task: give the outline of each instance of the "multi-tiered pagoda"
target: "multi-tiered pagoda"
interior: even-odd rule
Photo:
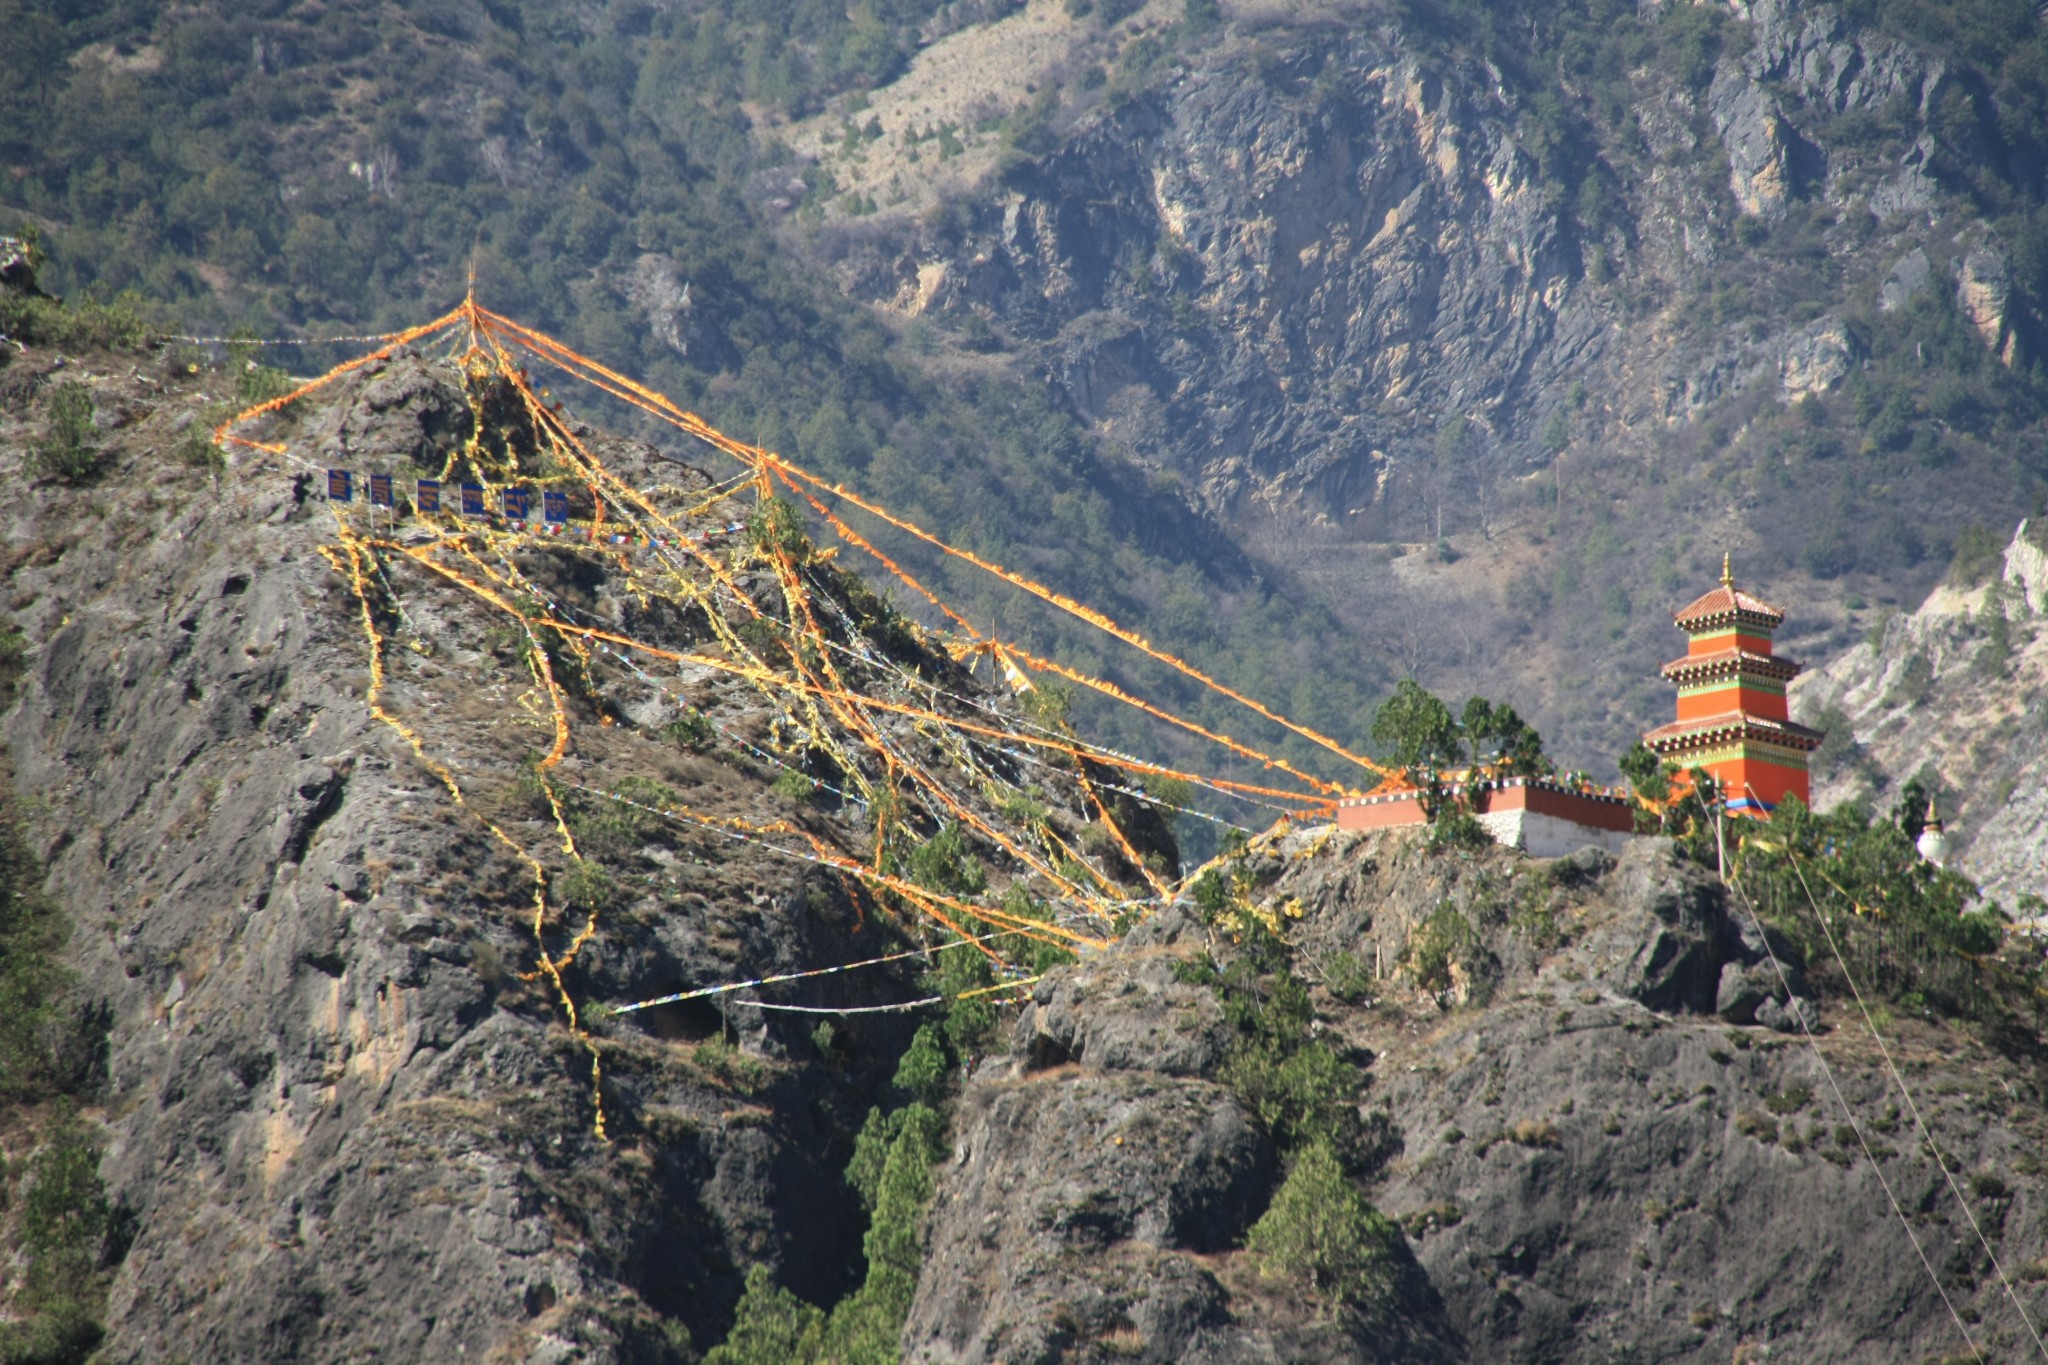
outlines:
[[[1798,663],[1773,655],[1772,634],[1785,618],[1780,610],[1736,588],[1725,556],[1721,584],[1675,614],[1675,624],[1690,636],[1687,655],[1662,667],[1662,676],[1678,685],[1677,720],[1649,732],[1643,739],[1652,750],[1684,770],[1703,769],[1720,782],[1729,810],[1762,815],[1791,795],[1810,801],[1807,754],[1822,744],[1823,734],[1790,721],[1785,687],[1801,671]]]

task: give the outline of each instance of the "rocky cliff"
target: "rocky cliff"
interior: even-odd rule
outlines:
[[[988,546],[1222,667],[1336,726],[1405,672],[1440,690],[1512,697],[1576,764],[1600,771],[1669,705],[1653,674],[1671,644],[1663,612],[1711,579],[1722,551],[1792,613],[1789,646],[1811,658],[1840,651],[1885,607],[1915,604],[1941,575],[1960,534],[2038,503],[2039,301],[2048,295],[2048,29],[2008,0],[1762,0],[1728,5],[1446,0],[1000,0],[778,10],[594,2],[565,15],[536,0],[265,10],[208,1],[177,9],[63,10],[9,44],[1,210],[41,229],[63,289],[143,287],[173,330],[220,333],[235,319],[302,338],[400,327],[476,269],[483,293],[738,430],[958,529],[982,520]],[[1322,668],[1291,658],[1255,626],[1281,600]]]
[[[9,612],[28,642],[25,673],[5,723],[16,789],[31,808],[51,891],[71,915],[77,1007],[105,1016],[105,1066],[94,1098],[108,1126],[103,1179],[132,1240],[112,1279],[106,1360],[678,1359],[722,1336],[746,1264],[768,1263],[801,1292],[829,1301],[849,1287],[864,1218],[842,1175],[857,1127],[908,1035],[897,1015],[844,1019],[829,1050],[811,1040],[813,1021],[699,1002],[622,1017],[597,1036],[570,1029],[536,953],[563,954],[582,912],[602,903],[606,930],[567,970],[566,989],[589,1005],[878,955],[903,940],[854,908],[823,869],[727,849],[682,848],[647,829],[586,850],[605,872],[555,890],[536,925],[535,868],[518,849],[547,849],[555,822],[518,784],[549,735],[523,664],[473,611],[410,585],[383,602],[392,641],[383,706],[409,722],[466,793],[466,805],[365,702],[372,677],[361,606],[329,557],[336,529],[312,470],[268,457],[221,471],[176,455],[236,376],[155,356],[60,360],[41,353],[0,371],[8,479],[27,485],[22,463],[57,385],[82,384],[102,430],[96,483],[42,485],[11,501],[4,530]],[[469,436],[469,407],[455,367],[403,357],[362,375],[293,431],[308,447],[435,461]],[[712,811],[790,815],[766,783],[660,737],[677,705],[645,693],[565,762],[567,781],[608,783],[621,768],[661,775]],[[692,690],[704,713],[736,733],[754,734],[759,703],[709,682]],[[561,600],[614,611],[602,565],[562,561]],[[846,1003],[881,1003],[911,994],[909,977],[887,965],[846,981]],[[634,476],[699,488],[710,481],[624,444],[606,452]]]
[[[846,263],[852,289],[902,310],[953,319],[978,311],[1018,339],[1081,412],[1149,462],[1172,468],[1206,509],[1369,524],[1381,539],[1436,538],[1434,526],[1404,526],[1384,500],[1393,470],[1416,478],[1440,427],[1463,415],[1501,445],[1505,478],[1548,465],[1545,420],[1591,407],[1580,424],[1605,433],[1679,421],[1753,386],[1791,399],[1836,388],[1864,357],[1840,318],[1762,317],[1721,333],[1687,325],[1701,269],[1772,273],[1784,263],[1750,260],[1734,229],[1821,208],[1829,291],[1802,300],[1798,312],[1900,307],[1922,290],[1950,288],[1987,345],[2005,357],[2032,325],[1998,236],[1947,196],[1929,134],[1896,161],[1841,134],[1881,109],[1928,119],[1956,80],[1940,63],[1823,5],[1768,0],[1735,8],[1720,58],[1690,75],[1652,46],[1616,81],[1636,102],[1616,126],[1588,128],[1590,164],[1569,166],[1570,180],[1612,191],[1613,201],[1574,202],[1539,89],[1516,88],[1498,67],[1419,25],[1335,10],[1292,22],[1246,13],[1242,29],[1162,70],[1173,78],[1079,113],[1055,147],[983,189],[992,201]],[[1937,267],[1919,243],[1942,223],[1958,234]]]
[[[1367,964],[1371,995],[1317,993],[1319,1026],[1369,1064],[1369,1085],[1356,1102],[1381,1125],[1386,1156],[1371,1193],[1401,1229],[1384,1302],[1340,1311],[1261,1271],[1240,1246],[1277,1180],[1274,1155],[1221,1072],[1232,1034],[1190,966],[1240,951],[1232,936],[1177,910],[1151,922],[1109,952],[1040,985],[1006,1056],[984,1063],[961,1097],[956,1145],[929,1222],[927,1269],[906,1334],[906,1358],[923,1361],[1892,1360],[1952,1358],[1968,1349],[1915,1251],[1916,1241],[1973,1331],[2023,1354],[2031,1345],[1970,1226],[1974,1220],[2009,1273],[2030,1262],[2042,1233],[2039,1078],[2028,1066],[1941,1034],[1914,1032],[1893,1047],[1966,1202],[1923,1151],[1867,1032],[1840,1003],[1786,995],[1759,927],[1718,884],[1660,840],[1642,840],[1617,862],[1592,852],[1545,864],[1501,852],[1457,858],[1386,836],[1338,836],[1324,829],[1276,839],[1247,860],[1262,898],[1285,907],[1300,969],[1338,984],[1347,953]],[[1449,976],[1430,981],[1424,947],[1450,921],[1461,926]],[[2035,1321],[2044,1307],[2038,1283],[2017,1287]],[[1784,1006],[1814,1016],[1812,1043]]]
[[[775,420],[867,489],[893,476],[960,526],[1052,509],[1023,550],[1048,577],[1092,554],[1179,640],[1315,652],[1292,632],[1320,594],[1355,632],[1364,664],[1515,700],[1570,762],[1596,766],[1670,705],[1653,665],[1676,646],[1664,615],[1734,546],[1745,578],[1791,609],[1803,716],[1832,732],[1821,793],[1890,804],[1911,775],[1941,791],[1963,867],[2012,908],[2043,889],[2041,551],[2033,533],[1927,596],[1970,525],[2038,495],[2040,249],[2023,62],[2008,79],[1823,3],[1653,7],[1556,30],[1440,4],[1320,7],[1034,2],[947,7],[901,74],[804,120],[666,101],[685,41],[647,58],[638,7],[585,7],[560,42],[634,100],[636,164],[589,102],[531,107],[453,20],[410,35],[443,74],[413,111],[356,125],[357,53],[254,47],[252,87],[289,123],[280,86],[337,91],[347,147],[305,114],[277,155],[360,151],[330,212],[378,254],[294,218],[282,290],[354,290],[351,260],[438,290],[460,271],[406,234],[411,204],[454,202],[469,158],[552,214],[535,250],[578,262],[575,287],[529,283],[604,343],[644,329],[685,392]],[[589,1007],[891,955],[932,940],[825,868],[604,803],[622,773],[734,830],[777,826],[865,856],[877,825],[782,709],[730,675],[648,675],[586,654],[555,806],[533,763],[554,738],[538,640],[398,558],[352,577],[311,459],[434,469],[471,448],[478,391],[446,360],[398,354],[283,422],[296,461],[250,447],[224,462],[200,433],[278,377],[191,351],[10,348],[0,369],[1,730],[14,802],[71,928],[66,1011],[96,1040],[75,1087],[104,1148],[106,1359],[694,1361],[728,1336],[749,1268],[822,1308],[859,1286],[871,1192],[849,1183],[864,1116],[885,1105],[931,980],[915,958],[844,975],[812,1003],[887,1011],[817,1019],[700,999],[609,1017]],[[2043,1319],[2039,1041],[1875,1005],[1909,1105],[1838,971],[1767,932],[1700,862],[1661,842],[1553,862],[1320,830],[1265,839],[1225,868],[1285,959],[1245,920],[1177,903],[1040,980],[993,1055],[931,1082],[950,1106],[901,1351],[913,1360],[1918,1360],[2029,1345],[2015,1302]],[[1246,1082],[1244,1013],[1286,981],[1309,985],[1301,1027],[1345,1084],[1347,1191],[1376,1205],[1368,1291],[1345,1300],[1249,1246],[1305,1152]],[[742,537],[719,609],[670,610],[613,551],[477,550],[519,597],[683,650],[787,603]],[[285,226],[263,175],[225,168],[179,219],[262,281]],[[168,64],[211,91],[251,47],[227,27],[94,51],[68,110]],[[1083,807],[974,798],[977,819],[1058,835],[1093,877],[1142,878]],[[579,429],[635,488],[717,509],[727,530],[754,510],[648,446]],[[894,687],[1014,713],[887,612]],[[0,1121],[0,1231],[13,1235],[38,1178],[40,1116]],[[717,217],[629,187],[716,140]],[[37,453],[83,393],[73,478]],[[1328,661],[1305,661],[1288,709],[1328,705]],[[892,721],[876,742],[938,763],[930,731]],[[19,1311],[28,1278],[10,1244],[0,1303]],[[1007,105],[957,98],[996,65]],[[977,508],[1008,474],[1026,491]]]

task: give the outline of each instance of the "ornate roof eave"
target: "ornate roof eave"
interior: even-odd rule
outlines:
[[[1804,667],[1798,662],[1781,656],[1767,655],[1731,648],[1699,656],[1688,655],[1664,664],[1659,671],[1669,681],[1682,682],[1695,675],[1722,672],[1754,675],[1788,681],[1797,676]]]
[[[1650,731],[1644,737],[1645,744],[1661,754],[1699,747],[1704,744],[1741,740],[1776,744],[1784,747],[1808,751],[1818,748],[1824,741],[1825,733],[1788,721],[1782,722],[1741,712],[1671,723]]]

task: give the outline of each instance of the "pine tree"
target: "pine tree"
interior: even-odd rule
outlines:
[[[798,1365],[818,1359],[826,1314],[775,1284],[767,1267],[758,1264],[749,1270],[732,1329],[725,1340],[705,1355],[703,1365]]]
[[[1269,1207],[1247,1235],[1246,1246],[1266,1273],[1303,1278],[1315,1293],[1333,1303],[1357,1305],[1385,1294],[1392,1266],[1391,1245],[1396,1232],[1354,1186],[1329,1140],[1320,1138],[1302,1149]]]

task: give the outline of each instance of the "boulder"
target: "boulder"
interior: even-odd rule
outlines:
[[[1748,1024],[1754,1022],[1759,1006],[1771,998],[1768,987],[1744,964],[1731,961],[1723,965],[1715,999],[1715,1013],[1724,1021],[1733,1024]]]

